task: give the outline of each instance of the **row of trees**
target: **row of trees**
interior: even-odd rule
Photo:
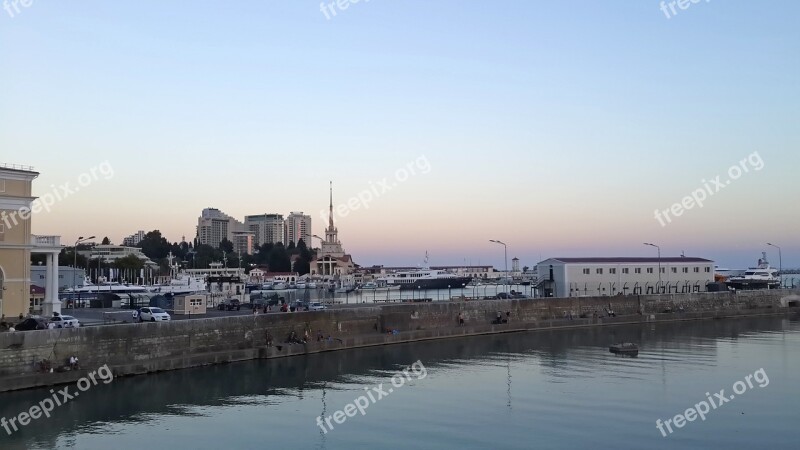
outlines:
[[[314,256],[314,250],[308,248],[301,238],[296,245],[291,241],[287,247],[282,243],[269,243],[259,246],[252,255],[246,254],[240,255],[235,252],[233,243],[224,239],[216,249],[209,245],[183,242],[171,244],[157,229],[147,233],[142,241],[137,245],[148,258],[157,263],[164,270],[168,270],[170,252],[177,262],[183,261],[187,268],[208,268],[212,262],[220,262],[227,261],[227,267],[242,267],[247,271],[256,266],[267,266],[271,272],[297,272],[301,275],[310,273],[310,263]],[[88,269],[90,262],[79,252],[76,259],[75,251],[91,250],[92,245],[83,243],[74,248],[63,249],[59,255],[59,265],[68,266],[75,264],[80,268]],[[144,262],[132,254],[103,266],[124,270],[138,270],[144,268]],[[37,254],[31,257],[32,264],[45,264],[46,256]],[[101,242],[105,245],[111,244],[106,236]]]

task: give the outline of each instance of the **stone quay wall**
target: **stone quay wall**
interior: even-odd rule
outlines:
[[[261,358],[271,358],[431,339],[543,329],[714,318],[767,314],[785,314],[800,310],[800,295],[794,290],[761,291],[630,296],[539,299],[482,300],[393,304],[367,304],[321,311],[210,318],[151,323],[138,323],[25,332],[0,333],[0,392],[73,382],[91,370],[108,364],[116,376],[131,375]],[[71,355],[78,355],[82,370],[58,373],[40,373],[37,362],[48,358],[54,367],[64,365]],[[286,343],[292,331],[301,340],[308,336],[307,344]],[[499,311],[507,323],[493,323]],[[464,326],[459,325],[459,314],[464,320]],[[615,313],[614,318],[607,315],[608,309]]]

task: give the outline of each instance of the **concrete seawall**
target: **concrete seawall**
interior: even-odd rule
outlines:
[[[547,329],[718,318],[771,314],[785,314],[800,310],[800,294],[786,290],[740,292],[577,298],[461,301],[350,307],[325,311],[228,317],[167,322],[117,325],[0,334],[0,392],[73,382],[89,371],[107,364],[117,377],[261,358],[274,358],[371,346],[474,335]],[[63,364],[72,355],[78,356],[84,370],[60,373],[38,373],[37,361],[49,359],[54,366]],[[310,340],[305,344],[287,344],[286,339],[293,330],[301,340],[307,330]],[[491,324],[498,312],[510,313],[508,324]],[[612,309],[618,317],[594,317],[595,312],[602,316],[607,308]],[[464,327],[458,324],[459,313],[465,319]],[[317,333],[322,333],[325,339],[317,341]],[[564,317],[573,314],[573,320]]]

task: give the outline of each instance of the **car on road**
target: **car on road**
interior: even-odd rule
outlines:
[[[167,321],[171,320],[171,316],[167,312],[160,308],[154,307],[141,307],[138,312],[138,318],[139,322],[150,321],[150,322],[163,321]]]
[[[241,305],[239,299],[224,299],[218,306],[218,310],[223,311],[230,311],[237,310],[237,311],[241,309]]]
[[[319,302],[311,302],[308,306],[308,310],[313,311],[319,311],[327,309],[327,307],[321,303]]]
[[[24,331],[41,330],[48,329],[48,325],[49,323],[47,319],[40,317],[31,317],[26,319],[14,326],[16,331]]]
[[[50,319],[51,322],[55,324],[55,328],[77,328],[81,326],[79,320],[72,316],[64,315],[58,315],[60,316],[55,316]]]

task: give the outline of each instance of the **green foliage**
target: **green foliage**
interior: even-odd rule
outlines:
[[[144,266],[144,262],[134,255],[128,255],[113,262],[113,267],[124,270],[141,270]]]
[[[110,239],[108,237],[104,237],[102,241],[101,240],[101,245],[111,245]]]
[[[138,245],[142,250],[143,253],[149,258],[153,260],[160,260],[167,257],[172,247],[168,241],[162,236],[160,230],[154,230],[147,233],[142,241]]]
[[[269,254],[268,262],[269,270],[272,272],[290,272],[292,269],[291,261],[288,253],[282,243],[277,243],[272,248]]]
[[[219,249],[223,251],[226,254],[232,253],[234,250],[234,246],[232,242],[227,240],[228,239],[224,239],[220,242],[219,247]]]

